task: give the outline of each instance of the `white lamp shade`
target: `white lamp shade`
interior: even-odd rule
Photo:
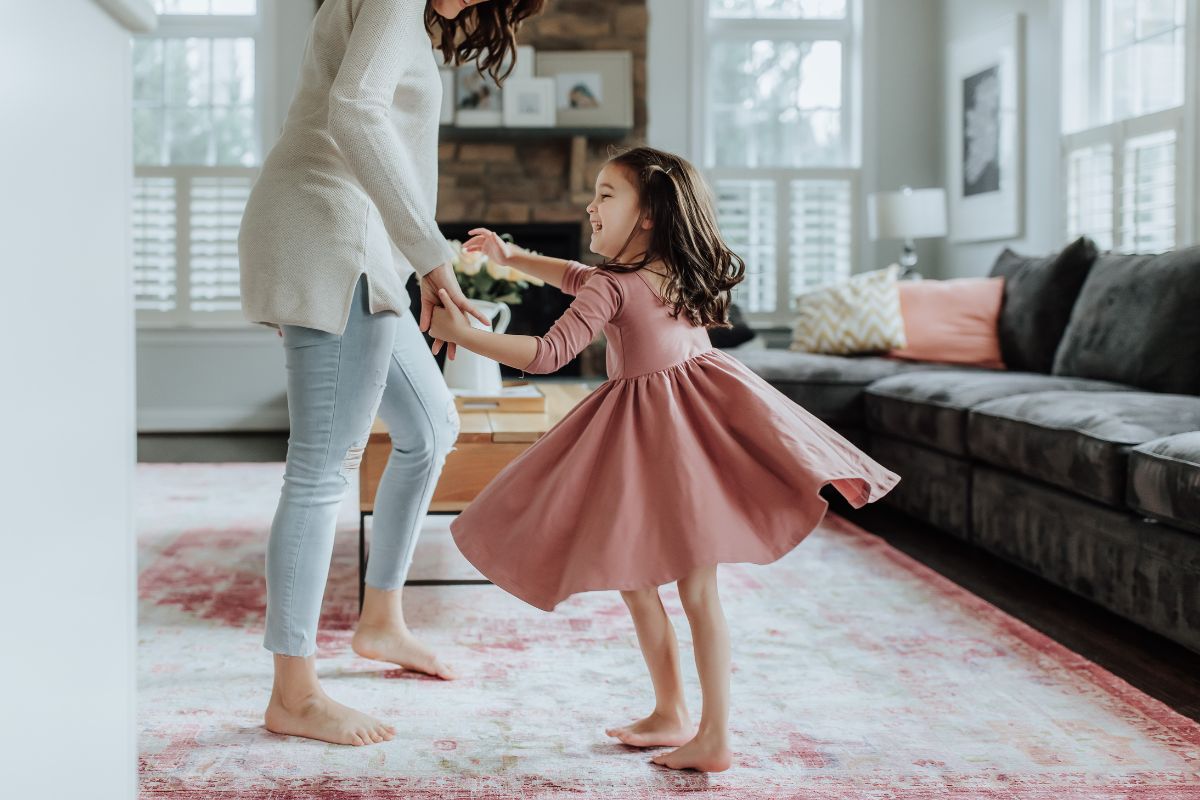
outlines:
[[[933,238],[945,236],[947,232],[946,197],[944,189],[933,188],[914,190],[910,189],[894,192],[872,193],[869,198],[869,231],[871,240]]]

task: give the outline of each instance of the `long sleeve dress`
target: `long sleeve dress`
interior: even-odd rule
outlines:
[[[316,15],[306,43],[299,82],[280,138],[271,150],[248,199],[239,237],[243,313],[249,321],[272,325],[289,324],[343,334],[358,278],[366,274],[371,314],[386,310],[405,314],[410,302],[404,285],[414,271],[422,276],[454,256],[435,223],[438,163],[437,142],[442,88],[432,44],[424,24],[425,0],[326,0]]]
[[[882,498],[900,479],[726,353],[712,347],[705,329],[671,316],[671,310],[639,272],[616,273],[571,263],[564,274],[563,291],[577,296],[563,316],[537,344],[537,353],[526,372],[552,372],[582,350],[602,328],[607,338],[607,380],[497,476],[450,525],[459,550],[490,580],[524,601],[548,611],[572,594],[589,590],[646,588],[678,580],[700,567],[733,562],[770,563],[788,552],[817,527],[828,506],[818,491],[830,483],[856,508]]]

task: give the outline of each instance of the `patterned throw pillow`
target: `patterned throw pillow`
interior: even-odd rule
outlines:
[[[894,264],[885,269],[859,274],[842,283],[804,293],[796,297],[797,315],[793,328],[792,351],[842,355],[879,352],[902,348],[907,345],[897,283],[901,268]]]

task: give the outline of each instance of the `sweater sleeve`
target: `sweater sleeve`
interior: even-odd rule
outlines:
[[[390,237],[421,277],[454,255],[435,223],[433,210],[413,182],[413,156],[391,119],[392,102],[401,76],[412,59],[429,55],[417,47],[406,32],[422,15],[425,0],[361,0],[339,70],[330,88],[328,130],[360,184],[378,208]],[[422,26],[420,36],[427,37]]]
[[[600,329],[619,314],[623,298],[618,283],[611,273],[593,269],[589,271],[591,276],[579,291],[575,300],[544,337],[536,337],[537,350],[533,360],[523,369],[526,373],[543,374],[557,371],[591,343]],[[564,277],[564,292],[569,283]]]
[[[596,268],[587,266],[581,263],[574,261],[568,261],[562,278],[561,291],[570,295],[578,295],[580,287],[592,273],[596,272]]]

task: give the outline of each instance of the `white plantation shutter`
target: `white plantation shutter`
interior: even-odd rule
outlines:
[[[192,179],[190,188],[189,297],[191,310],[201,312],[236,312],[240,310],[239,269],[237,239],[240,223],[253,180],[251,175],[199,176]]]
[[[853,184],[851,180],[795,180],[791,182],[791,203],[789,292],[790,298],[810,289],[835,283],[849,277],[852,269],[853,221]]]
[[[262,101],[273,96],[269,78],[273,56],[267,9],[275,0],[154,0],[159,22],[155,32],[135,38],[132,46],[134,179],[133,220],[135,297],[140,327],[221,327],[242,325],[237,237],[248,196],[260,164],[264,129],[271,129]]]
[[[1180,157],[1181,144],[1196,140],[1193,80],[1185,69],[1186,42],[1196,36],[1198,0],[1063,0],[1063,163],[1067,189],[1065,214],[1067,238],[1090,235],[1102,250],[1137,253],[1161,252],[1191,241],[1197,232],[1189,212],[1196,202],[1184,189],[1190,159]]]
[[[1080,148],[1069,153],[1067,159],[1067,227],[1068,241],[1084,235],[1090,236],[1102,251],[1112,249],[1114,238],[1114,193],[1113,150],[1110,145],[1099,145]]]
[[[135,172],[134,223],[134,276],[138,310],[143,313],[140,321],[172,325],[240,324],[240,271],[236,244],[242,216],[257,170],[248,168],[138,167]]]
[[[1125,145],[1119,235],[1120,249],[1126,252],[1149,253],[1163,252],[1172,248],[1176,241],[1176,136],[1174,131],[1165,131],[1129,140]]]
[[[721,231],[728,246],[745,261],[746,271],[744,282],[735,289],[734,300],[748,313],[773,312],[776,306],[777,249],[776,244],[777,214],[775,198],[776,192],[774,181],[764,180],[722,180],[715,183],[715,191]]]
[[[135,180],[132,208],[133,230],[133,254],[135,307],[138,311],[171,312],[176,308],[176,193],[174,177],[140,177]]]
[[[695,110],[693,147],[716,194],[720,227],[728,245],[746,262],[746,277],[733,296],[755,325],[790,325],[794,316],[794,298],[799,292],[845,278],[853,272],[857,257],[860,160],[858,126],[860,100],[855,76],[861,59],[861,4],[837,0],[706,0],[698,17],[692,67],[703,83]]]

